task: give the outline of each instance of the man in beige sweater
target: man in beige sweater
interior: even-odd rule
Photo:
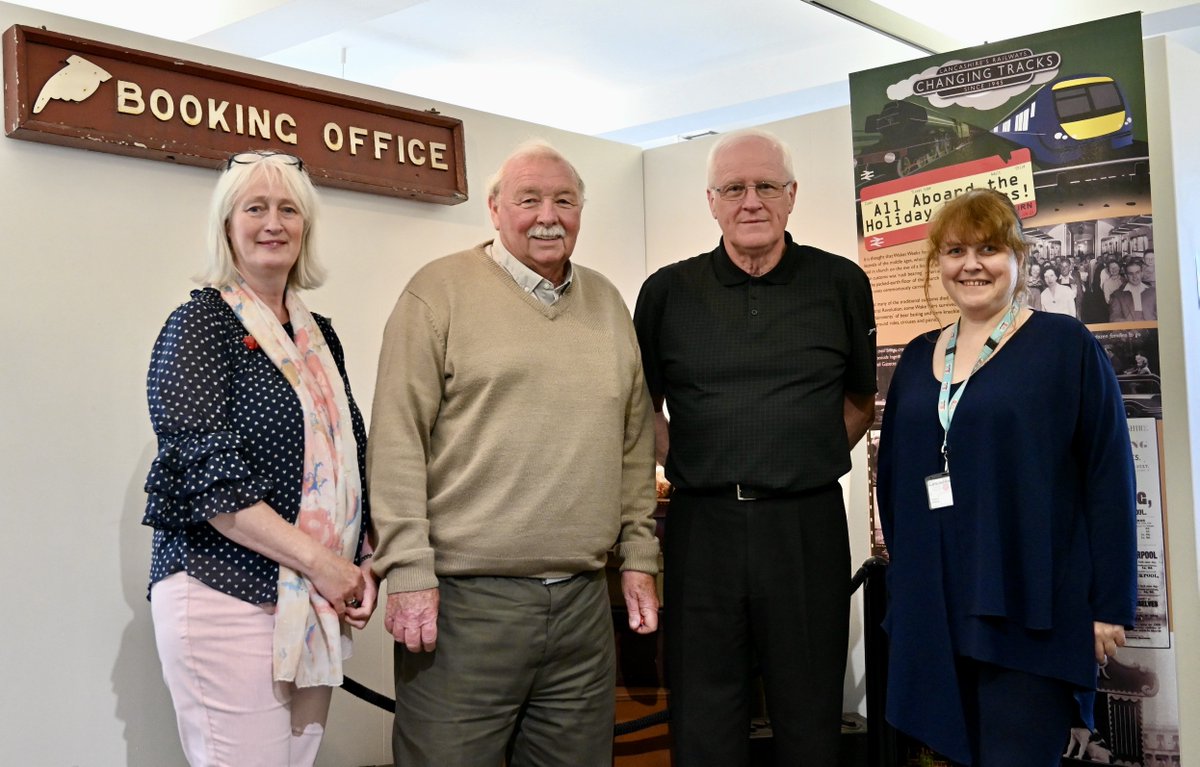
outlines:
[[[418,272],[402,293],[385,330],[371,423],[368,469],[377,539],[374,569],[387,580],[386,629],[394,636],[397,708],[392,742],[396,765],[441,767],[499,765],[507,750],[509,767],[537,764],[611,765],[615,670],[611,619],[603,568],[610,548],[622,559],[622,585],[632,630],[648,634],[658,627],[657,546],[651,517],[655,504],[652,412],[628,308],[613,285],[598,272],[569,263],[580,225],[585,188],[575,168],[553,148],[538,142],[522,145],[505,161],[489,188],[488,209],[499,236],[490,242],[432,262]]]

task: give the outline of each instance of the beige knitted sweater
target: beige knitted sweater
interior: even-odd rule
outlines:
[[[420,270],[402,293],[385,329],[368,442],[368,472],[373,520],[378,536],[374,567],[392,593],[435,587],[437,576],[486,575],[524,577],[565,576],[601,568],[614,543],[626,569],[656,573],[658,548],[651,517],[655,504],[652,413],[629,312],[616,288],[597,271],[575,265],[573,284],[558,302],[548,307],[522,289],[485,251],[486,244],[435,261]]]

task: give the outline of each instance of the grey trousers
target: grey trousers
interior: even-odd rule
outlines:
[[[507,749],[509,767],[611,767],[615,696],[615,656],[611,612],[603,573],[593,571],[549,586],[537,579],[484,577],[441,578],[437,647],[433,653],[411,653],[398,643],[395,649],[396,713],[393,731],[393,753],[396,767],[502,767]]]

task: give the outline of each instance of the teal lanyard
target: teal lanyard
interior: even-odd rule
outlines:
[[[948,432],[959,401],[971,376],[988,360],[1012,326],[1019,310],[1019,306],[1015,301],[999,322],[980,351],[979,356],[966,379],[962,383],[951,398],[950,393],[953,376],[959,321],[953,325],[948,336],[943,373],[938,402],[938,416],[944,431],[942,450],[944,464],[944,471],[948,472]]]

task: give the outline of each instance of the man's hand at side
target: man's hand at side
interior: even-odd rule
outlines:
[[[437,587],[421,591],[392,593],[388,595],[384,623],[385,629],[391,633],[396,642],[401,643],[411,652],[432,652],[436,646],[439,603],[439,592]]]
[[[627,609],[630,629],[642,635],[652,633],[657,630],[659,603],[655,577],[640,571],[627,570],[621,573],[622,589]]]

